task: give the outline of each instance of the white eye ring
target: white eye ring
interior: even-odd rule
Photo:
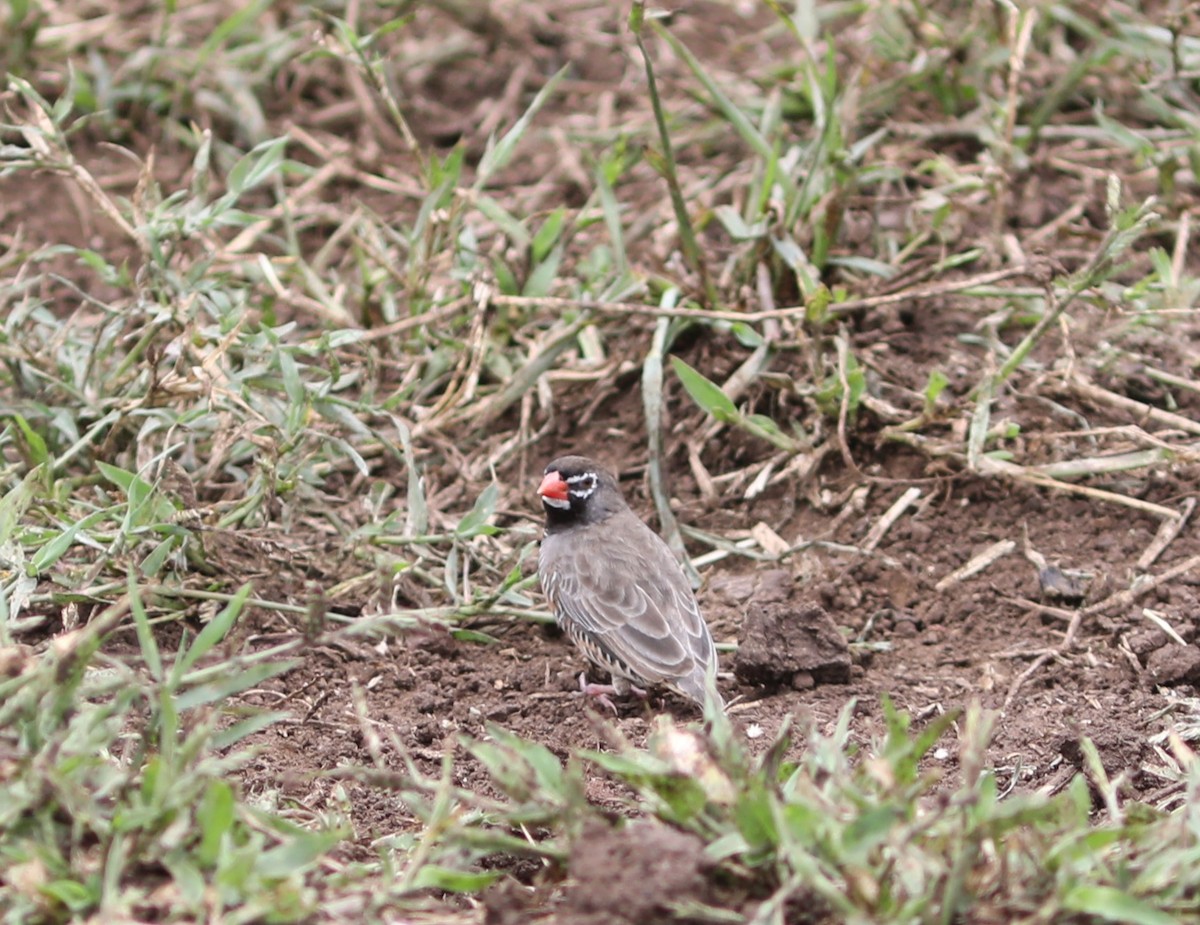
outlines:
[[[598,479],[595,473],[588,472],[568,477],[566,481],[569,487],[569,493],[573,498],[586,499],[593,493],[598,483]]]

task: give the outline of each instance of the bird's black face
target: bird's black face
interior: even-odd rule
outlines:
[[[557,525],[601,519],[611,512],[611,502],[605,503],[604,496],[611,492],[619,499],[615,478],[592,461],[582,457],[564,457],[548,464],[538,489],[549,524]]]
[[[577,472],[566,472],[554,469],[547,469],[538,490],[544,506],[548,510],[562,511],[573,510],[581,512],[596,490],[599,480],[597,473],[591,471]]]

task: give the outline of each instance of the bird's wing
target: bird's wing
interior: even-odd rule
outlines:
[[[543,585],[561,621],[594,641],[648,682],[676,684],[683,679],[698,679],[701,685],[708,666],[716,662],[715,647],[686,578],[667,545],[631,512],[620,530],[582,530],[575,533],[570,546],[545,541],[542,558]]]

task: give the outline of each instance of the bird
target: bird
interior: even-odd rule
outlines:
[[[615,476],[594,460],[581,456],[562,456],[546,465],[538,490],[545,514],[545,528],[539,554],[539,578],[559,626],[593,664],[611,674],[611,685],[587,683],[586,672],[580,675],[580,689],[616,712],[607,695],[625,696],[631,691],[645,697],[644,687],[663,685],[704,707],[707,693],[722,710],[725,704],[715,689],[717,655],[711,632],[699,609],[689,581],[668,545],[627,505]]]

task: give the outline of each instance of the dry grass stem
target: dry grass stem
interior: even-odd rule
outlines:
[[[862,549],[869,552],[874,550],[879,543],[895,523],[921,496],[921,490],[916,487],[910,487],[901,494],[889,507],[873,526],[862,542]]]
[[[1066,386],[1070,393],[1080,398],[1108,407],[1114,408],[1134,416],[1139,427],[1146,422],[1200,436],[1200,423],[1182,415],[1160,409],[1115,393],[1088,381],[1077,374],[1070,379]]]
[[[1088,497],[1120,505],[1151,514],[1161,519],[1173,519],[1177,512],[1167,507],[1118,493],[1083,485],[1061,482],[1007,461],[983,457],[980,462],[980,473],[987,475],[998,475],[1040,487]]]
[[[493,294],[490,301],[495,305],[525,308],[540,308],[554,311],[573,310],[589,310],[601,315],[642,315],[650,317],[682,318],[755,324],[771,320],[801,319],[809,309],[806,305],[798,305],[766,310],[741,312],[709,309],[656,306],[624,302],[608,302],[589,299],[572,299],[556,297],[528,297]],[[919,303],[1029,275],[1035,271],[1026,267],[1014,267],[979,274],[939,284],[896,291],[884,295],[845,300],[829,305],[830,311],[841,314],[906,302]]]
[[[1162,630],[1175,644],[1182,646],[1188,646],[1187,642],[1163,616],[1162,614],[1148,608],[1142,608],[1142,616]]]
[[[1198,500],[1193,497],[1185,499],[1181,508],[1173,518],[1165,519],[1160,525],[1154,539],[1139,558],[1137,564],[1138,569],[1144,571],[1150,568],[1159,557],[1179,535],[1194,511]]]
[[[1011,540],[1002,540],[994,543],[974,556],[962,566],[942,578],[935,586],[936,591],[941,592],[954,585],[985,570],[989,566],[998,560],[1014,551],[1017,545]]]

